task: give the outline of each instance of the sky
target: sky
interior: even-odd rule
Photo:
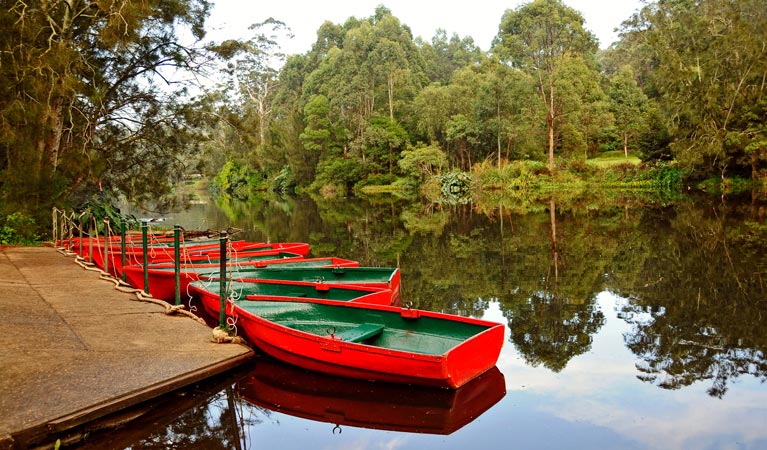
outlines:
[[[450,37],[455,32],[462,38],[470,36],[481,49],[487,51],[493,38],[497,33],[502,14],[508,9],[513,9],[529,0],[478,0],[460,1],[438,0],[324,0],[213,0],[214,6],[209,19],[207,40],[219,41],[232,38],[248,38],[251,34],[247,27],[271,17],[285,23],[295,37],[280,44],[282,51],[287,54],[302,54],[308,52],[316,38],[316,31],[325,20],[341,25],[350,17],[365,18],[373,15],[376,7],[383,4],[404,24],[410,27],[414,36],[430,41],[438,28],[444,29]],[[601,48],[606,48],[618,38],[614,30],[641,6],[641,0],[564,0],[565,4],[579,11],[584,16],[586,28],[597,36]]]

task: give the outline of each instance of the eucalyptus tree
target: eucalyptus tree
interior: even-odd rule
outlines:
[[[582,154],[587,158],[590,152],[594,150],[599,130],[612,125],[613,118],[609,108],[608,98],[601,86],[601,77],[597,69],[590,59],[576,57],[563,59],[558,70],[558,75],[554,87],[558,91],[559,103],[558,111],[560,126],[555,136],[560,144],[562,152],[571,156]]]
[[[537,81],[537,88],[541,101],[547,110],[546,123],[548,134],[548,160],[549,170],[554,170],[555,132],[556,123],[561,113],[561,106],[558,94],[555,90],[556,83],[561,75],[560,69],[567,59],[580,57],[593,54],[597,49],[597,42],[594,36],[584,28],[584,19],[579,12],[567,6],[560,0],[535,0],[512,10],[507,10],[502,17],[498,33],[493,42],[493,51],[504,62],[521,69],[532,76]]]
[[[408,138],[400,121],[409,117],[410,104],[425,82],[423,59],[413,40],[411,31],[381,5],[370,18],[362,19],[351,18],[340,28],[323,25],[324,30],[334,32],[318,43],[317,66],[307,74],[302,92],[303,101],[308,104],[315,96],[322,95],[329,100],[329,122],[338,126],[331,134],[334,140],[333,148],[341,149],[342,155],[330,153],[324,156],[331,158],[353,158],[374,170],[382,163],[392,169]],[[383,145],[387,156],[380,155],[379,145]],[[328,168],[334,165],[322,164]]]
[[[621,50],[627,54],[648,95],[656,99],[670,124],[674,140],[671,145],[675,157],[684,164],[702,171],[724,174],[729,169],[740,170],[752,165],[752,173],[757,174],[764,159],[763,152],[752,153],[752,149],[765,148],[761,145],[752,146],[754,133],[747,117],[764,98],[767,88],[767,14],[762,0],[660,0],[648,4],[623,24]]]
[[[530,133],[533,127],[530,114],[530,107],[534,100],[532,81],[528,75],[520,70],[500,63],[496,58],[486,58],[478,68],[480,79],[475,105],[475,112],[483,130],[483,146],[488,150],[488,154],[480,155],[487,158],[491,156],[489,149],[495,148],[495,157],[498,167],[500,168],[504,151],[506,160],[512,159],[512,148],[517,157],[523,155],[527,149],[526,138]]]
[[[265,21],[253,24],[249,28],[254,34],[245,41],[229,40],[217,45],[210,46],[226,61],[223,68],[224,80],[218,88],[223,94],[227,108],[237,115],[238,131],[249,144],[242,150],[247,153],[239,157],[251,167],[263,172],[268,172],[281,164],[280,155],[272,155],[268,148],[270,144],[267,133],[273,113],[274,97],[279,83],[278,76],[280,67],[284,64],[286,56],[281,52],[278,42],[281,38],[292,38],[291,30],[281,21],[269,18]]]
[[[477,150],[481,142],[482,125],[476,114],[476,107],[482,76],[472,67],[468,66],[459,70],[454,74],[452,82],[449,86],[449,108],[445,113],[447,119],[445,126],[446,150],[453,163],[458,166],[461,170],[468,171],[477,159],[474,154]]]
[[[120,191],[130,197],[159,196],[167,193],[172,182],[183,174],[184,163],[180,153],[195,142],[189,132],[197,117],[187,99],[179,73],[197,73],[205,61],[193,44],[183,44],[178,37],[185,28],[193,39],[204,37],[204,24],[210,5],[207,0],[183,0],[171,2],[136,2],[125,0],[90,1],[86,0],[10,0],[0,8],[0,19],[4,32],[0,38],[0,84],[3,93],[0,97],[0,172],[0,185],[6,207],[42,212],[52,204],[61,204],[75,193],[96,192],[100,189]]]
[[[610,103],[610,107],[615,119],[615,124],[621,136],[624,155],[628,158],[628,149],[629,139],[634,136],[643,128],[645,117],[648,107],[648,98],[639,87],[629,66],[624,66],[618,72],[611,76],[608,92]]]
[[[472,37],[461,37],[455,33],[451,34],[448,40],[447,32],[443,29],[438,29],[429,43],[417,38],[416,43],[419,47],[425,63],[425,73],[431,83],[449,84],[454,72],[466,66],[479,64],[485,56],[481,50],[474,42]]]

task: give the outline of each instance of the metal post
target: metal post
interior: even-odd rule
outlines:
[[[126,224],[124,218],[120,223],[121,237],[121,263],[123,268],[121,278],[124,283],[127,280],[126,273],[124,269],[126,265]]]
[[[62,210],[61,213],[61,218],[59,224],[59,241],[58,245],[62,247],[64,246],[65,235],[66,225],[66,210]]]
[[[109,252],[111,240],[110,242],[109,237],[109,232],[110,228],[109,223],[109,219],[105,218],[103,221],[105,225],[104,230],[104,246],[103,244],[104,250],[104,272],[109,273]]]
[[[141,227],[142,235],[143,262],[144,288],[144,292],[149,295],[149,288],[148,265],[148,236],[147,238],[148,230],[148,226],[146,223],[142,223]]]
[[[219,288],[220,290],[220,304],[219,327],[220,329],[224,329],[226,322],[226,263],[227,235],[227,231],[220,231],[220,271],[219,276],[220,284]]]
[[[83,211],[78,218],[79,240],[79,257],[82,258],[84,249],[83,248],[83,228],[82,219],[84,215]]]
[[[175,305],[181,305],[180,280],[180,236],[181,226],[177,224],[174,227],[174,260],[175,282]]]
[[[75,213],[74,208],[71,213],[70,218],[68,221],[69,222],[68,229],[67,250],[71,251],[72,250],[72,246],[74,235],[73,226],[74,228]]]
[[[90,209],[88,207],[88,220],[87,218],[88,225],[89,247],[88,260],[89,264],[93,262],[93,248],[94,232],[92,227],[94,222],[93,221],[93,216]]]
[[[57,215],[57,208],[53,206],[52,211],[52,239],[54,247],[57,247],[59,244],[57,229],[58,216]]]

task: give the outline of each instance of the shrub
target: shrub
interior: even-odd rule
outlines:
[[[4,217],[0,217],[0,245],[30,245],[39,242],[39,236],[35,233],[36,227],[35,220],[19,212],[16,212]]]

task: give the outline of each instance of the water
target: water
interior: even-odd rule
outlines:
[[[187,229],[242,228],[238,237],[254,240],[310,242],[313,256],[340,256],[376,266],[400,266],[404,299],[419,308],[485,318],[507,324],[505,344],[497,366],[499,373],[473,388],[480,394],[387,386],[319,376],[260,357],[250,365],[211,386],[197,386],[175,395],[196,404],[182,411],[174,410],[107,436],[94,434],[87,445],[93,448],[144,448],[333,449],[344,448],[451,449],[477,448],[572,449],[767,449],[767,326],[767,278],[765,205],[750,199],[684,198],[668,202],[628,198],[603,202],[528,204],[505,201],[440,206],[392,201],[282,199],[274,197],[245,203],[196,204],[186,211],[165,215],[166,223],[179,223]]]

